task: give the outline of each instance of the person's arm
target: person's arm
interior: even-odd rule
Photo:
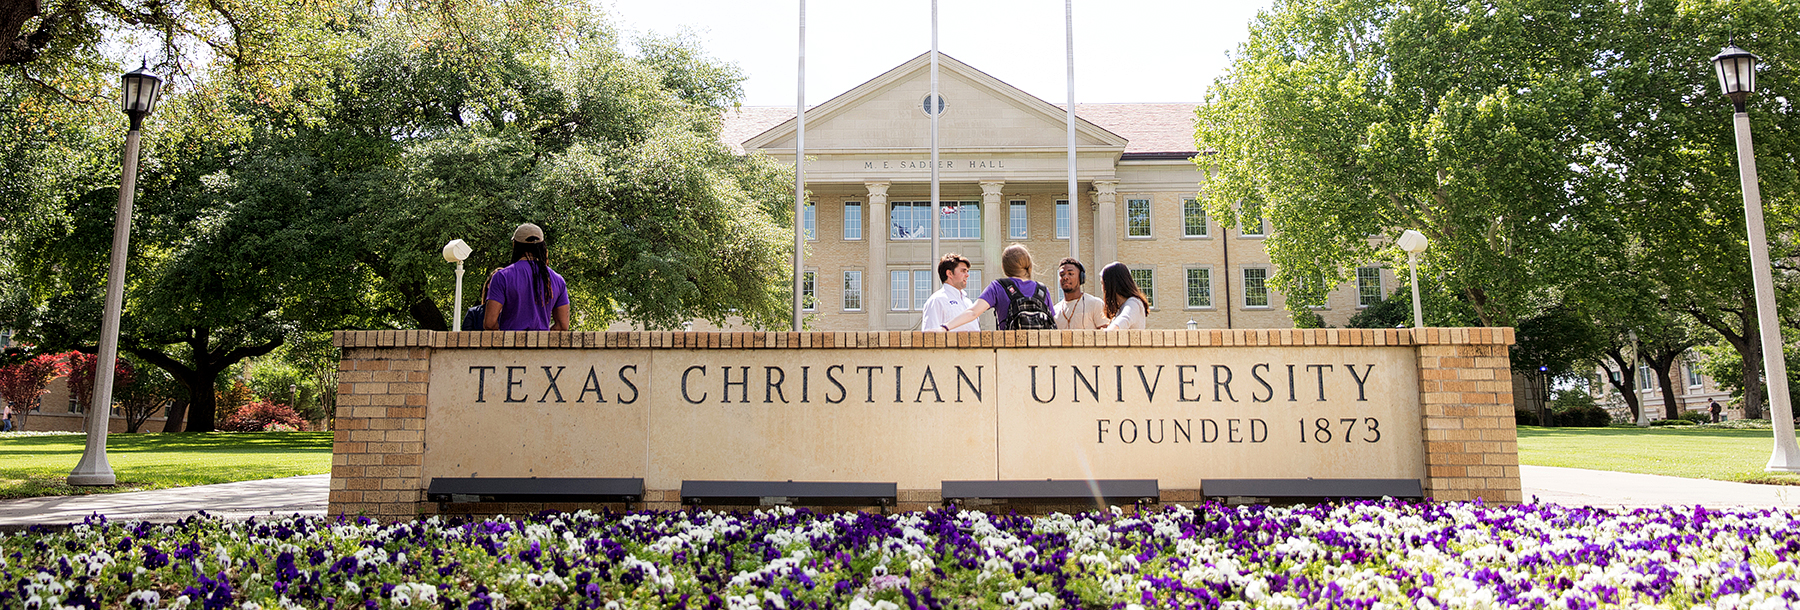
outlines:
[[[984,299],[977,299],[967,310],[948,321],[932,327],[922,328],[926,332],[945,331],[956,328],[979,319],[980,315],[989,309],[990,305]]]
[[[484,307],[484,311],[483,330],[499,330],[498,325],[498,318],[504,306],[500,303],[490,299],[485,302]]]
[[[571,328],[570,319],[570,306],[566,304],[555,307],[553,311],[554,320],[551,331],[567,331]]]
[[[1136,320],[1143,316],[1140,303],[1135,297],[1127,300],[1116,317],[1106,326],[1104,330],[1118,330],[1131,328]]]

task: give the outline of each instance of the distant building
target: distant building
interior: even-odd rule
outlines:
[[[1718,387],[1712,378],[1701,373],[1691,353],[1680,357],[1670,372],[1672,388],[1682,411],[1697,411],[1710,413],[1709,404],[1714,400],[1719,402],[1727,419],[1744,419],[1741,407],[1730,405],[1731,392]],[[1649,411],[1651,421],[1666,418],[1663,390],[1655,377],[1656,372],[1647,365],[1640,363],[1635,375],[1636,391],[1640,405]],[[1615,421],[1629,419],[1630,413],[1623,396],[1607,378],[1618,379],[1618,373],[1596,368],[1594,382],[1590,386],[1590,393],[1599,405],[1614,414]]]
[[[940,55],[940,202],[955,209],[943,217],[940,251],[960,253],[974,262],[968,291],[972,296],[1001,274],[999,256],[1006,244],[1023,243],[1033,252],[1036,280],[1055,284],[1057,262],[1070,253],[1071,233],[1079,242],[1079,257],[1088,269],[1087,292],[1101,294],[1097,275],[1104,264],[1116,260],[1128,265],[1152,301],[1149,328],[1179,329],[1193,319],[1201,328],[1292,328],[1283,297],[1268,281],[1275,271],[1263,244],[1270,227],[1261,221],[1246,227],[1220,226],[1195,200],[1206,176],[1194,163],[1195,104],[1077,104],[1077,191],[1072,211],[1068,190],[1065,110],[945,55]],[[807,187],[812,197],[801,221],[809,241],[805,289],[813,329],[830,331],[903,330],[916,328],[925,299],[939,287],[930,250],[929,55],[922,55],[807,111],[806,121]],[[744,107],[727,113],[722,138],[737,151],[759,151],[791,163],[796,149],[796,121],[791,107]],[[1319,313],[1328,325],[1342,326],[1361,308],[1380,300],[1397,285],[1391,270],[1372,265],[1353,272],[1353,280],[1335,289]],[[991,313],[982,320],[983,329],[993,329]],[[697,320],[694,330],[711,328]]]

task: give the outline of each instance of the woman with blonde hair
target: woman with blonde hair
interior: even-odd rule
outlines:
[[[1149,305],[1148,299],[1138,286],[1125,265],[1115,261],[1105,266],[1101,272],[1101,281],[1104,292],[1104,315],[1113,320],[1103,330],[1140,330],[1146,328],[1146,318]]]
[[[1054,315],[1049,305],[1047,287],[1031,279],[1032,263],[1031,256],[1026,247],[1020,244],[1012,244],[1004,250],[1001,257],[1002,272],[1007,276],[991,282],[965,312],[938,327],[922,329],[926,331],[947,331],[973,321],[990,308],[996,310],[997,330],[1037,330],[1054,329]]]

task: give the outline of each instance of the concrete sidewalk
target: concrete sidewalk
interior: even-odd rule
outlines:
[[[96,512],[114,520],[174,521],[203,510],[210,514],[238,520],[254,516],[325,515],[330,475],[307,476],[137,492],[0,501],[0,530],[14,530],[26,526],[76,523]],[[1656,507],[1666,505],[1702,505],[1714,508],[1739,507],[1800,507],[1800,487],[1760,485],[1593,470],[1531,466],[1520,467],[1525,499],[1570,506],[1593,506],[1607,508]]]
[[[329,474],[303,476],[177,488],[150,491],[36,498],[0,501],[0,530],[13,530],[23,526],[79,523],[88,516],[97,513],[113,520],[145,520],[162,522],[178,520],[204,510],[209,514],[232,519],[241,519],[257,516],[324,515],[328,499]]]

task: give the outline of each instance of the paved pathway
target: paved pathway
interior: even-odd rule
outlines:
[[[307,476],[138,492],[0,501],[0,531],[32,525],[76,523],[96,512],[113,519],[167,521],[179,519],[203,510],[213,515],[240,519],[254,516],[323,515],[328,501],[329,475]],[[1800,507],[1800,487],[1759,485],[1649,475],[1553,467],[1521,466],[1524,497],[1568,506],[1635,507],[1702,504],[1711,507]]]

